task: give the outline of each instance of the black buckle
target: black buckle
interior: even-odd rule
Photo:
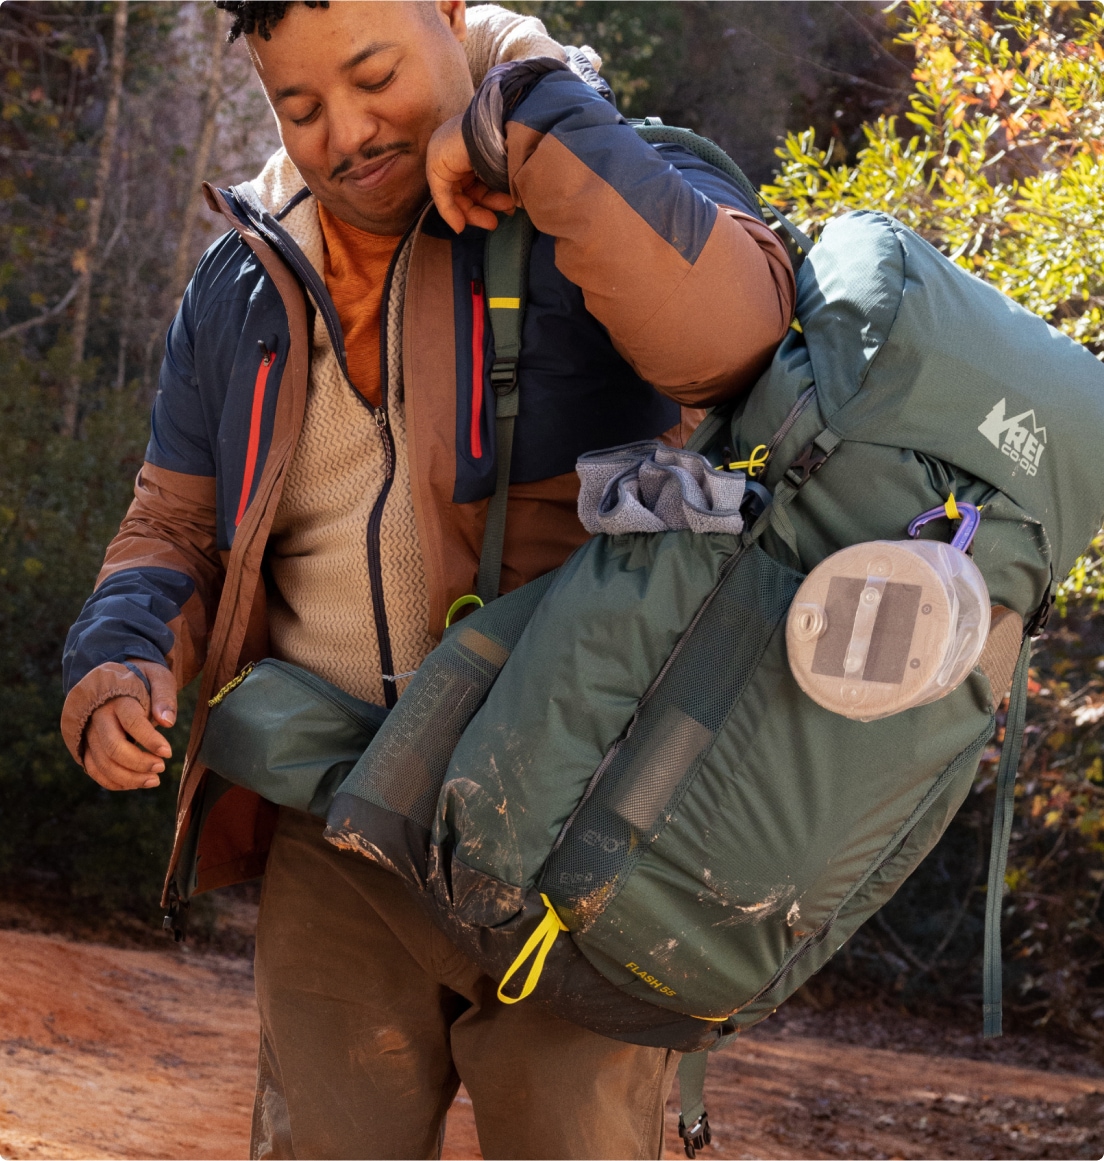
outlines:
[[[1025,635],[1031,638],[1036,637],[1042,633],[1048,624],[1051,612],[1055,603],[1055,598],[1054,594],[1048,594],[1034,612],[1031,618],[1025,627]]]
[[[163,918],[163,930],[173,933],[174,942],[182,942],[186,937],[187,925],[190,902],[180,899],[176,886],[172,884],[169,889],[168,911]]]
[[[804,448],[798,457],[787,469],[784,475],[785,480],[796,488],[801,488],[808,480],[814,474],[820,469],[836,448],[826,450],[820,447],[815,440]]]
[[[490,370],[490,379],[492,387],[496,394],[502,396],[511,394],[517,388],[518,378],[518,358],[496,358]]]
[[[678,1129],[679,1135],[682,1140],[686,1156],[692,1161],[696,1157],[696,1153],[711,1143],[711,1133],[707,1113],[704,1109],[702,1113],[688,1129],[685,1125],[682,1117],[680,1114]]]

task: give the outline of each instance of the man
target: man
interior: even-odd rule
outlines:
[[[358,697],[388,706],[440,636],[450,603],[473,590],[487,505],[495,483],[493,345],[482,278],[484,239],[497,211],[523,205],[534,224],[501,590],[507,591],[557,566],[586,536],[575,515],[579,453],[644,437],[681,441],[704,407],[744,391],[766,364],[790,321],[795,288],[786,252],[731,180],[678,148],[646,146],[599,91],[573,71],[540,26],[489,6],[466,14],[463,3],[255,4],[219,0],[245,36],[285,143],[254,183],[206,195],[233,228],[204,255],[169,333],[149,445],[132,504],[66,648],[65,740],[89,774],[110,790],[155,786],[171,751],[157,730],[174,722],[175,692],[203,668],[200,700],[183,775],[167,898],[175,907],[190,894],[265,873],[255,961],[262,1040],[252,1142],[254,1157],[435,1157],[458,1081],[466,1083],[486,1157],[659,1156],[674,1053],[610,1041],[524,1004],[507,1008],[494,998],[495,987],[423,917],[397,880],[365,860],[327,845],[318,820],[217,783],[195,760],[208,698],[247,662],[269,654],[309,669]],[[602,85],[576,53],[576,69]]]

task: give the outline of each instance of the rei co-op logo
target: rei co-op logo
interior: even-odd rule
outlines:
[[[1034,409],[1012,416],[1006,416],[1006,399],[1002,398],[990,411],[978,428],[979,432],[1004,454],[1008,456],[1030,476],[1034,476],[1046,446],[1046,429],[1037,425]]]

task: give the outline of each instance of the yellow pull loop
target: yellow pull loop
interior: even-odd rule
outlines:
[[[213,708],[219,704],[230,692],[243,682],[255,667],[255,663],[250,662],[233,678],[214,695],[208,702],[209,708]]]
[[[945,513],[948,519],[953,520],[958,520],[962,518],[956,503],[955,498],[953,493],[951,493],[944,506]]]
[[[483,607],[484,603],[482,599],[474,594],[467,594],[460,597],[451,604],[446,614],[445,625],[446,629],[450,627],[453,618],[459,610],[469,605],[475,605],[478,607]]]
[[[760,474],[768,462],[770,455],[767,445],[761,444],[754,448],[748,460],[731,462],[726,465],[726,470],[744,470],[749,478],[754,478]]]
[[[541,898],[547,909],[545,915],[503,977],[499,985],[497,993],[499,1000],[506,1004],[512,1004],[524,999],[533,992],[539,980],[547,956],[560,931],[568,931],[567,927],[558,916],[547,896],[542,893]],[[505,994],[504,988],[535,950],[535,956],[519,996],[511,997]]]

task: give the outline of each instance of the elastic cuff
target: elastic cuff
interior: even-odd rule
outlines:
[[[76,762],[83,766],[86,727],[93,713],[113,698],[124,696],[133,698],[141,704],[146,715],[150,712],[151,700],[148,681],[138,668],[127,663],[110,662],[98,666],[87,674],[69,693],[64,704],[61,720],[61,732],[66,746]]]

